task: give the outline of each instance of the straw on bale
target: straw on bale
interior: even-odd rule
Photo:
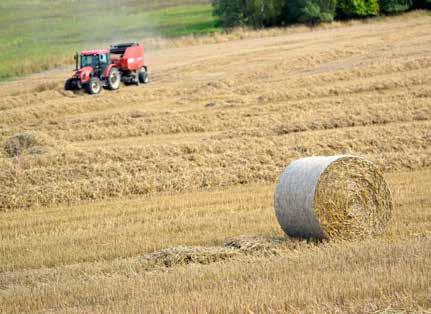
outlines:
[[[277,218],[283,230],[289,235],[295,237],[326,239],[349,239],[362,238],[382,234],[390,219],[393,205],[389,188],[380,170],[371,162],[363,158],[351,156],[333,156],[331,157],[314,157],[304,158],[293,162],[286,168],[279,181],[275,194],[275,210]]]

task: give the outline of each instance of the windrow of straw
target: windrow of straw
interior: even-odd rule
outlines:
[[[265,138],[245,137],[219,140],[203,137],[204,140],[194,140],[190,143],[147,144],[141,143],[147,139],[141,138],[121,144],[121,142],[95,147],[94,143],[86,143],[86,147],[77,147],[71,144],[52,154],[30,155],[22,155],[18,158],[2,158],[0,165],[0,211],[64,204],[76,204],[85,201],[169,192],[183,192],[216,189],[241,184],[267,183],[272,185],[287,162],[300,158],[304,155],[321,155],[341,153],[359,153],[375,162],[385,171],[393,171],[401,169],[417,169],[431,166],[429,141],[426,136],[429,131],[429,123],[419,123],[403,136],[399,137],[400,131],[412,125],[390,125],[369,130],[362,128],[358,130],[341,129],[331,132],[315,132]]]

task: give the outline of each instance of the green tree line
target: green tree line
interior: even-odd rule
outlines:
[[[431,0],[213,0],[212,2],[214,15],[218,17],[219,22],[221,27],[228,28],[239,26],[265,27],[285,25],[295,23],[300,23],[315,24],[323,22],[329,22],[335,19],[342,19],[363,18],[377,16],[383,14],[389,15],[396,14],[416,8],[431,8]]]

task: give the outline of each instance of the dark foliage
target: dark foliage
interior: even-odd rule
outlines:
[[[298,22],[302,23],[313,24],[313,25],[321,22],[329,22],[334,20],[336,10],[337,0],[287,0],[287,12],[286,16],[289,23],[294,23]]]
[[[406,11],[412,8],[413,4],[413,0],[379,0],[379,4],[380,6],[381,12],[388,14],[394,14]]]

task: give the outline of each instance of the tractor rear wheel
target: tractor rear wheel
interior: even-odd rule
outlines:
[[[139,79],[140,83],[146,84],[149,83],[149,78],[147,70],[144,67],[139,70]]]
[[[118,90],[120,86],[121,79],[121,75],[119,70],[117,68],[113,67],[114,68],[111,68],[109,75],[107,79],[107,83],[108,89],[113,90]]]
[[[89,83],[88,82],[85,86],[87,92],[92,95],[101,93],[102,85],[99,79],[97,78],[92,78]]]

